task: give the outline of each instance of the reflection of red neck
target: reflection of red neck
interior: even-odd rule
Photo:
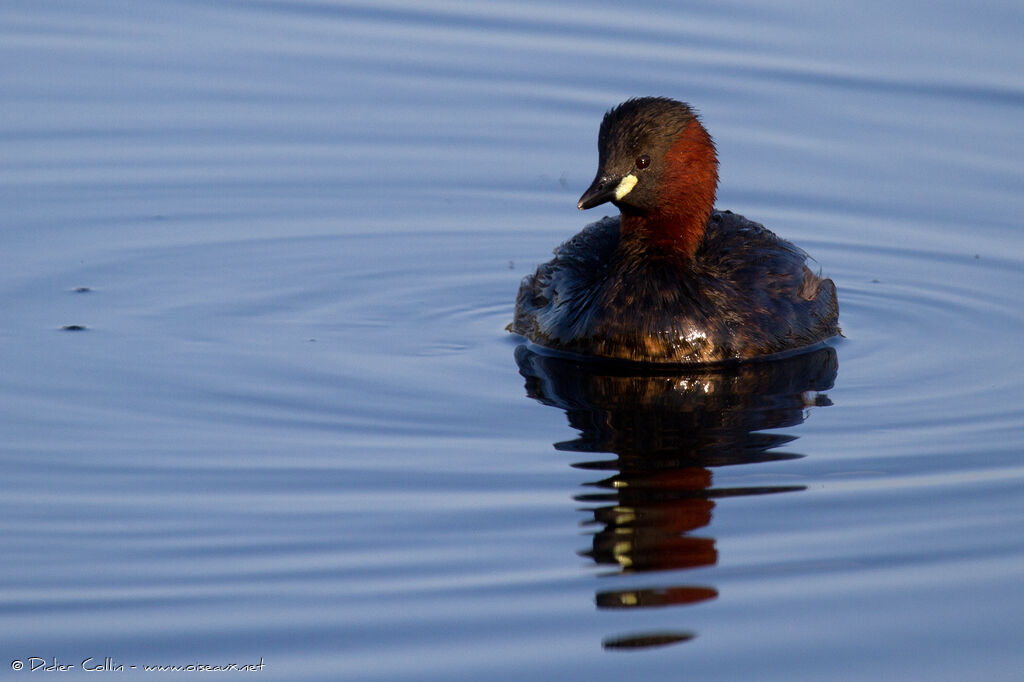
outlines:
[[[634,236],[662,251],[692,258],[702,238],[713,208],[718,178],[717,169],[718,163],[714,144],[706,131],[696,119],[687,124],[663,159],[663,174],[657,192],[658,208],[642,214],[630,212],[622,213],[622,231],[624,235]]]

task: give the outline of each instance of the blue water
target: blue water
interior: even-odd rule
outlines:
[[[259,679],[806,679],[1020,679],[1024,622],[1024,316],[1018,293],[1024,289],[1024,58],[1021,4],[870,2],[838,9],[818,3],[597,3],[59,2],[11,0],[0,5],[0,236],[3,246],[0,394],[1,670],[15,680],[43,661],[71,666],[60,679],[83,677],[82,660],[114,666],[264,664]],[[632,95],[665,95],[693,102],[716,140],[722,162],[718,204],[765,224],[810,252],[838,287],[844,337],[810,357],[728,372],[626,377],[531,355],[505,330],[518,284],[554,247],[608,207],[580,214],[574,204],[596,169],[596,128],[605,109]]]

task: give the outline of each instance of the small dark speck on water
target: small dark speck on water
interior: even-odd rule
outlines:
[[[83,325],[73,324],[65,325],[61,327],[61,331],[77,332],[82,331],[86,331],[87,327]]]
[[[880,280],[876,278],[877,279],[871,279],[872,283],[880,283]]]
[[[513,260],[510,260],[508,266],[508,267],[510,270],[514,270],[515,268],[515,264]]]
[[[76,287],[73,291],[76,293],[88,293],[92,292],[92,288],[85,286],[79,286],[81,287]]]

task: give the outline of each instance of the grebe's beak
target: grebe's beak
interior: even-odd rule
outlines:
[[[623,177],[609,176],[598,173],[590,187],[584,192],[578,203],[578,209],[585,210],[607,202],[620,200],[626,196],[637,183],[638,179],[635,175],[629,174]]]

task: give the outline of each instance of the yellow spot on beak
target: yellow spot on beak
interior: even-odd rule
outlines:
[[[616,200],[620,200],[627,195],[628,195],[638,182],[638,178],[634,174],[630,174],[622,178],[622,179],[616,188],[614,194]]]

